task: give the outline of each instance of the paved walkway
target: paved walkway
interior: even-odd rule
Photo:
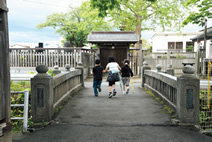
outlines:
[[[99,97],[94,97],[92,86],[92,82],[85,82],[85,88],[82,90],[68,102],[55,119],[55,122],[45,128],[35,132],[19,136],[20,137],[13,137],[13,142],[211,142],[212,138],[201,134],[197,131],[193,129],[191,130],[181,126],[172,126],[170,122],[171,115],[163,112],[165,112],[162,105],[152,98],[154,97],[148,95],[139,87],[141,83],[134,83],[135,94],[133,94],[125,95],[121,94],[119,85],[117,91],[118,91],[117,96],[110,99],[108,97],[108,86],[106,82],[103,82],[102,87],[102,91],[99,95]]]

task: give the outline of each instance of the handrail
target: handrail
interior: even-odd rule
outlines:
[[[8,48],[11,50],[82,50],[91,51],[95,51],[95,49],[87,49],[80,47],[74,48],[76,47],[67,47],[65,48]]]
[[[11,94],[24,94],[24,104],[11,104],[11,107],[24,107],[24,116],[22,117],[14,117],[10,119],[12,120],[18,120],[23,119],[23,131],[24,133],[27,132],[28,115],[28,109],[29,95],[29,90],[25,90],[24,92],[11,92]]]
[[[144,86],[150,89],[155,92],[170,106],[175,110],[176,109],[177,101],[176,103],[177,95],[177,86],[178,88],[177,81],[177,77],[172,76],[164,73],[150,70],[145,70],[144,74],[145,76]]]

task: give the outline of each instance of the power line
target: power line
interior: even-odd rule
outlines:
[[[69,8],[69,7],[66,7],[52,4],[40,2],[29,0],[24,0],[22,1],[32,2],[30,3],[35,3],[43,5],[53,6],[56,7]],[[70,7],[71,8],[73,9],[74,8]]]

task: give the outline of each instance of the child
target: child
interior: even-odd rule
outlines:
[[[128,94],[129,92],[129,88],[130,76],[133,77],[133,73],[129,66],[129,60],[125,59],[124,61],[124,65],[121,69],[122,78],[123,86],[123,94]],[[125,93],[125,85],[127,90]]]
[[[93,67],[93,72],[92,70],[93,76],[93,83],[94,93],[96,97],[98,96],[98,92],[99,91],[100,92],[101,92],[102,75],[102,72],[106,72],[104,71],[104,67],[100,65],[102,64],[101,63],[99,59],[96,59],[95,62],[95,67]],[[97,91],[97,88],[98,90],[98,91]]]
[[[119,73],[121,69],[119,65],[118,64],[117,62],[116,64],[114,57],[109,57],[108,62],[109,60],[109,62],[106,67],[105,71],[108,71],[109,73],[108,78],[107,76],[107,80],[109,83],[109,98],[112,98],[112,96],[115,96],[117,92],[116,93],[116,89],[115,82],[120,80],[119,77]],[[113,88],[113,93],[112,91]]]

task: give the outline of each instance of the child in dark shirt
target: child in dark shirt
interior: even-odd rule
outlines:
[[[129,92],[129,88],[130,76],[133,77],[133,73],[129,66],[129,60],[125,59],[124,62],[124,66],[122,66],[121,71],[123,86],[123,94],[128,94]],[[127,90],[125,93],[125,85]]]
[[[105,67],[101,66],[101,63],[99,59],[96,59],[95,62],[95,68],[94,66],[92,71],[93,75],[93,84],[94,92],[95,96],[98,96],[98,91],[101,92],[102,75],[102,74],[104,71],[105,73],[104,68]]]

